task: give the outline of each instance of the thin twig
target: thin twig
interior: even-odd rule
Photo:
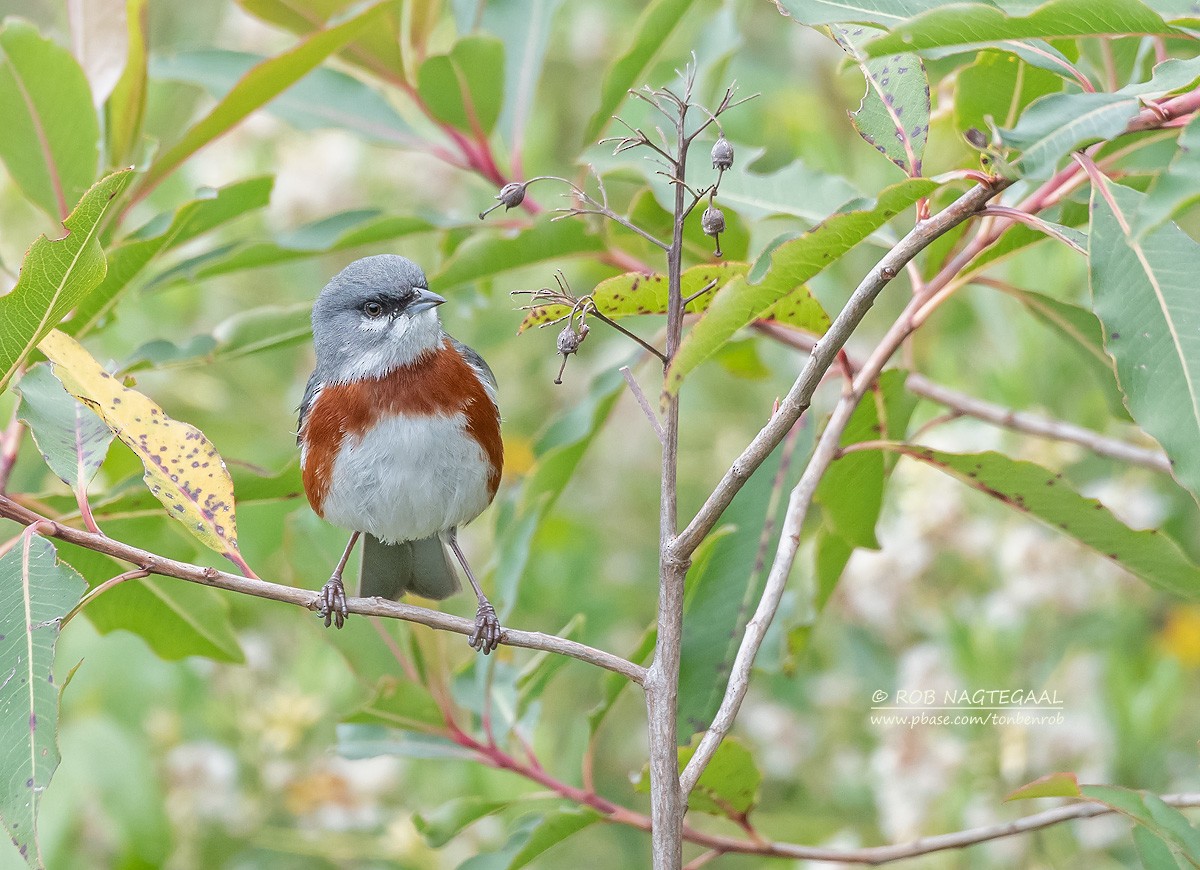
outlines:
[[[45,534],[143,568],[151,573],[316,610],[318,606],[318,593],[166,558],[108,537],[73,528],[40,516],[6,496],[0,495],[0,518],[12,520],[27,527],[39,524]],[[505,629],[504,645],[545,651],[571,657],[620,674],[639,684],[644,680],[645,669],[610,653],[552,635]],[[397,619],[423,625],[433,629],[467,635],[476,629],[474,621],[438,611],[376,597],[348,599],[349,613]]]
[[[880,260],[864,279],[816,347],[787,395],[781,400],[779,409],[734,462],[697,513],[677,538],[672,549],[677,557],[689,556],[712,529],[736,493],[780,442],[803,412],[808,408],[814,391],[851,334],[865,315],[882,289],[904,268],[904,264],[938,237],[973,215],[1010,182],[1000,181],[993,187],[975,186],[948,207],[914,229]]]
[[[1005,206],[992,206],[986,207],[983,211],[984,215],[1004,217],[1025,224],[1038,231],[1057,239],[1078,252],[1086,255],[1086,249],[1073,239],[1063,233],[1057,228],[1040,218],[1021,210]]]
[[[600,320],[633,340],[649,352],[665,363],[667,359],[664,353],[657,348],[617,322],[600,312],[593,302],[588,308],[588,314]]]
[[[943,297],[942,293],[967,263],[999,238],[1002,230],[990,226],[986,234],[982,232],[929,282],[923,295],[913,297],[856,376],[853,390],[840,398],[789,501],[775,560],[755,612],[742,639],[719,710],[680,778],[686,794],[693,787],[731,727],[747,692],[754,660],[778,609],[798,549],[801,530],[818,483],[837,454],[842,433],[861,397],[871,388],[887,361],[919,324],[918,314],[925,313]],[[974,188],[938,215],[918,225],[872,270],[812,353],[792,392],[801,387],[805,372],[828,369],[832,359],[865,312],[864,307],[848,330],[839,330],[839,323],[853,313],[861,292],[874,287],[866,305],[908,260],[937,237],[984,207],[988,199],[1007,184],[999,181],[995,188]],[[1070,165],[1047,181],[1017,207],[1032,213],[1040,210],[1054,195],[1058,186],[1073,183],[1080,169]],[[1200,107],[1200,87],[1160,106],[1168,117]],[[1127,132],[1162,123],[1157,114],[1145,109],[1126,127]],[[728,501],[712,512],[707,503],[688,528],[700,521],[715,523]],[[797,403],[785,400],[777,419],[795,411]],[[802,397],[805,407],[811,396],[811,389]],[[969,212],[958,212],[970,202]]]
[[[649,421],[660,443],[664,442],[665,436],[662,426],[648,400],[630,369],[630,366],[624,366],[619,370],[626,381],[637,402]]]
[[[0,435],[0,495],[5,492],[17,459],[24,431],[24,427],[18,418],[19,408],[14,410],[11,421]]]
[[[951,414],[956,418],[967,416],[1024,434],[1076,444],[1098,455],[1165,473],[1171,473],[1170,459],[1161,451],[1106,436],[1098,432],[1064,421],[1015,410],[942,385],[918,373],[910,373],[905,382],[910,392],[951,409]],[[760,322],[753,327],[761,333],[805,352],[810,352],[818,340],[814,337],[774,323]],[[850,362],[855,373],[862,366],[851,358]]]
[[[68,624],[72,618],[80,612],[83,608],[105,592],[118,585],[130,580],[145,578],[151,574],[147,569],[139,568],[122,573],[113,577],[90,590],[62,620],[60,624],[60,630]]]

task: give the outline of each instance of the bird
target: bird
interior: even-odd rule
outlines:
[[[359,595],[397,599],[407,592],[439,600],[453,595],[461,586],[449,553],[453,553],[479,600],[474,629],[467,641],[485,655],[493,651],[505,637],[495,611],[477,582],[458,542],[458,529],[478,517],[494,500],[504,464],[496,377],[479,353],[445,333],[437,311],[447,300],[431,290],[423,269],[406,257],[385,254],[362,258],[348,265],[328,282],[313,304],[312,322],[316,364],[301,402],[297,437],[305,495],[317,516],[352,533],[340,561],[318,595],[316,610],[326,626],[342,627],[349,614],[342,576],[357,541],[363,539]]]

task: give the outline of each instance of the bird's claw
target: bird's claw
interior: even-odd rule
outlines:
[[[486,599],[481,602],[477,611],[474,630],[468,637],[469,645],[474,649],[487,655],[498,647],[504,638],[504,633],[493,606]]]
[[[334,575],[323,587],[318,596],[317,615],[323,619],[326,627],[333,625],[338,629],[342,628],[349,614],[347,600],[343,583],[340,577]]]

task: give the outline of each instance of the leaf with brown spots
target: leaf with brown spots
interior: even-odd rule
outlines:
[[[850,25],[832,28],[833,37],[859,66],[865,79],[866,89],[858,109],[851,113],[851,121],[861,137],[912,177],[921,176],[921,162],[928,136],[931,108],[929,83],[923,63],[919,55],[908,53],[873,59],[867,59],[857,47],[881,31],[868,27]]]
[[[1189,559],[1174,541],[1156,529],[1134,530],[1124,524],[1096,499],[1086,498],[1074,490],[1061,475],[1033,463],[1015,460],[1000,453],[955,454],[900,442],[883,442],[879,448],[897,452],[928,464],[1017,510],[1027,514],[1068,535],[1159,589],[1187,599],[1200,600],[1200,568]]]
[[[84,348],[67,335],[54,330],[38,346],[54,364],[55,373],[70,393],[94,410],[114,433],[142,460],[147,486],[173,516],[204,544],[242,566],[237,547],[233,482],[218,452],[196,427],[170,418],[152,400],[112,378]]]
[[[612,320],[640,314],[665,314],[667,310],[667,276],[660,274],[647,275],[639,272],[628,272],[605,280],[596,285],[590,294],[600,312]],[[749,268],[749,263],[733,262],[698,265],[686,270],[681,274],[681,293],[684,298],[694,295],[709,284],[715,282],[713,288],[687,305],[687,313],[696,313],[706,310],[715,293],[733,278],[745,274]],[[533,326],[544,326],[569,313],[567,306],[554,304],[535,307],[529,311],[519,327],[519,333]]]
[[[57,560],[54,547],[44,538],[26,533],[0,560],[0,680],[0,764],[5,774],[0,792],[0,819],[8,835],[31,867],[44,865],[37,837],[37,815],[39,802],[60,760],[55,736],[58,713],[59,690],[53,672],[54,650],[62,618],[78,603],[87,585],[73,569]]]

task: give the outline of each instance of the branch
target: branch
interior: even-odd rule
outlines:
[[[950,293],[960,270],[999,238],[1003,231],[990,220],[967,246],[945,265],[920,294],[913,297],[863,366],[852,386],[839,400],[814,449],[803,475],[791,494],[774,561],[754,615],[748,623],[729,677],[721,706],[680,778],[686,794],[695,784],[733,724],[748,689],[753,664],[766,633],[776,614],[798,549],[801,530],[818,483],[838,453],[840,438],[857,404],[901,344]],[[984,208],[988,199],[1013,182],[1006,179],[991,187],[982,186],[974,188],[934,218],[921,222],[890,251],[866,278],[809,357],[808,363],[785,401],[790,413],[798,404],[789,401],[799,392],[805,409],[820,377],[803,393],[805,373],[823,375],[879,291],[922,248],[961,221]],[[1126,127],[1127,132],[1163,123],[1185,110],[1200,108],[1200,88],[1151,110],[1144,110]],[[1082,174],[1079,165],[1069,164],[1016,207],[1030,214],[1037,212]],[[720,486],[689,526],[689,530],[703,518],[696,546],[719,517],[728,500],[715,511],[708,509]],[[863,311],[854,317],[855,302],[865,295]],[[761,454],[765,459],[779,439]],[[972,204],[970,211],[960,211],[969,200]],[[734,493],[745,479],[730,487]],[[754,441],[759,442],[770,425]]]
[[[662,426],[657,416],[654,412],[645,394],[628,366],[624,366],[619,370],[626,381],[637,402],[646,416],[660,443],[664,442],[665,436]]]
[[[1165,473],[1171,473],[1170,460],[1163,452],[1105,436],[1092,430],[1067,422],[1011,409],[941,385],[918,373],[910,373],[905,386],[912,393],[952,409],[956,416],[969,416],[1002,427],[1033,436],[1077,444],[1096,454]],[[761,321],[753,327],[759,332],[802,351],[811,351],[818,341],[813,337],[774,323]],[[861,365],[850,359],[852,372],[857,372]]]
[[[1001,180],[991,186],[977,185],[943,211],[919,224],[879,261],[863,280],[837,318],[814,348],[811,356],[777,411],[732,465],[692,520],[675,540],[671,550],[677,558],[689,557],[712,529],[742,486],[780,442],[810,404],[813,393],[845,344],[884,287],[903,269],[906,263],[937,238],[975,214],[992,198],[1012,182]]]
[[[684,840],[709,849],[715,855],[733,853],[848,864],[877,865],[970,846],[1038,830],[1075,819],[1087,819],[1116,812],[1106,805],[1083,801],[1054,808],[1010,821],[987,825],[956,832],[925,837],[906,843],[850,849],[825,848],[761,839],[743,839],[713,834],[685,825],[682,834]],[[651,817],[614,803],[589,788],[581,789],[563,782],[546,772],[536,760],[522,761],[494,745],[483,743],[455,728],[449,736],[458,744],[475,752],[480,761],[494,768],[509,771],[544,786],[560,796],[598,811],[607,821],[645,831],[651,831]],[[1170,806],[1183,808],[1200,806],[1200,792],[1162,795],[1162,800]]]
[[[5,492],[17,459],[24,430],[24,427],[17,416],[20,407],[14,410],[12,419],[7,427],[0,434],[0,495]]]
[[[131,564],[151,574],[175,578],[211,587],[295,605],[310,610],[317,609],[317,592],[223,572],[211,567],[205,567],[169,559],[110,538],[70,527],[44,517],[22,506],[7,496],[0,495],[0,518],[12,520],[24,526],[36,526],[38,532]],[[505,629],[505,645],[544,651],[567,656],[615,672],[640,685],[645,679],[645,669],[610,653],[552,635]],[[373,597],[348,599],[349,612],[356,614],[392,618],[420,624],[433,629],[467,635],[474,631],[474,621],[418,606]]]

